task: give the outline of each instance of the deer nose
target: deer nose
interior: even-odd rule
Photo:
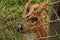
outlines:
[[[23,33],[23,29],[24,31],[23,25],[18,25],[17,32],[19,32]]]

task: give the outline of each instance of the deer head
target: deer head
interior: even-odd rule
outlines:
[[[39,33],[37,31],[42,32],[40,33],[42,36],[47,36],[46,32],[45,31],[46,24],[43,23],[46,23],[46,19],[45,18],[46,14],[47,14],[45,10],[42,10],[49,4],[47,2],[43,2],[40,6],[40,4],[33,4],[33,5],[30,3],[26,3],[25,6],[25,11],[24,9],[23,14],[24,22],[20,25],[18,27],[20,32],[23,32],[21,31],[26,32],[32,33],[32,31],[37,34],[37,32],[39,36]],[[42,24],[41,25],[41,23],[42,23]],[[36,30],[37,29],[39,30]]]

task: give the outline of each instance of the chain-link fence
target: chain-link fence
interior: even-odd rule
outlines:
[[[22,40],[22,38],[21,34],[16,31],[16,29],[18,25],[22,19],[22,18],[21,14],[24,8],[24,3],[26,3],[26,0],[25,2],[21,0],[22,1],[18,1],[14,0],[16,1],[10,0],[0,0],[0,40]],[[48,9],[48,11],[50,7],[50,10],[47,15],[47,17],[50,19],[47,21],[49,25],[49,29],[47,34],[49,35],[45,37],[40,37],[41,39],[46,38],[48,39],[46,40],[60,40],[60,29],[59,31],[60,25],[60,16],[59,18],[60,15],[57,14],[59,14],[59,10],[60,6],[56,6],[60,4],[60,1],[55,2],[51,3],[50,4]],[[34,3],[39,3],[37,1]],[[50,12],[51,15],[49,15]],[[18,3],[21,2],[23,3]],[[40,1],[39,0],[39,2],[40,2]],[[20,6],[20,4],[21,4],[21,5]]]
[[[21,19],[22,19],[21,13],[23,8],[24,7],[19,5],[21,4],[19,2],[21,1],[13,0],[0,0],[0,40],[21,40],[21,36],[20,33],[17,33],[16,28],[18,24],[19,24]]]

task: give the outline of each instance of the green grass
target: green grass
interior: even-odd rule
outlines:
[[[18,25],[22,19],[22,15],[21,15],[23,11],[24,7],[24,4],[29,0],[1,0],[0,3],[0,40],[22,40],[22,38],[21,34],[16,31],[16,29]],[[44,1],[47,1],[45,0],[34,0],[33,3],[40,3]]]

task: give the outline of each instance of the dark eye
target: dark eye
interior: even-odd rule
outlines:
[[[34,22],[38,20],[38,18],[37,17],[33,17],[31,18],[30,18],[32,22]]]

